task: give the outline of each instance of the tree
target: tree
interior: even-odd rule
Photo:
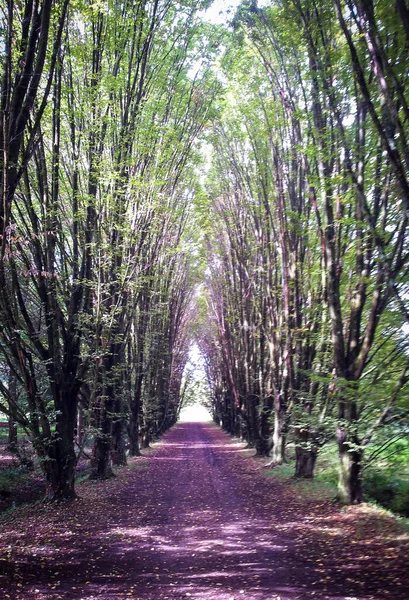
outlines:
[[[377,336],[387,327],[387,307],[397,305],[406,319],[407,315],[403,299],[407,276],[407,253],[404,168],[405,136],[400,134],[405,116],[404,86],[397,48],[405,39],[405,11],[399,2],[399,14],[392,17],[382,2],[375,11],[371,3],[350,3],[345,10],[340,3],[319,3],[300,0],[294,3],[275,3],[262,10],[254,3],[242,3],[233,21],[238,42],[250,65],[249,56],[258,56],[262,69],[253,67],[238,76],[240,60],[231,59],[229,77],[247,92],[228,109],[237,113],[236,120],[246,126],[227,126],[215,142],[218,153],[223,155],[215,188],[226,224],[227,247],[222,236],[223,248],[217,269],[225,272],[225,282],[218,288],[221,299],[223,286],[228,286],[228,297],[238,289],[231,312],[219,300],[218,325],[232,340],[243,327],[239,309],[252,294],[251,284],[240,288],[230,278],[241,271],[251,283],[255,248],[264,245],[270,280],[261,287],[268,306],[269,325],[264,332],[271,349],[270,370],[274,392],[275,452],[285,439],[290,417],[298,454],[297,474],[302,474],[302,463],[310,464],[306,473],[311,475],[316,453],[315,407],[339,405],[337,432],[340,461],[339,494],[344,502],[360,502],[363,451],[373,422],[362,417],[360,387],[374,359]],[[245,364],[243,351],[233,349],[230,372],[240,389],[240,376],[234,373],[234,366]],[[247,218],[251,214],[257,224],[249,243]],[[245,315],[254,342],[259,326]],[[406,383],[405,371],[395,382],[398,390]],[[395,334],[402,325],[402,319],[395,322]],[[241,410],[239,391],[234,401]],[[340,36],[337,14],[345,40]],[[332,365],[328,350],[333,345]],[[400,142],[392,142],[391,131]],[[240,256],[237,247],[247,249]]]
[[[110,474],[110,450],[119,462],[124,459],[124,420],[134,392],[128,387],[127,352],[136,314],[146,265],[143,254],[147,231],[137,231],[141,214],[148,224],[163,197],[170,197],[168,208],[178,206],[177,198],[187,197],[179,179],[193,160],[193,142],[208,115],[210,103],[204,100],[204,89],[212,97],[218,89],[204,68],[193,82],[188,76],[193,48],[199,39],[195,14],[200,7],[157,1],[112,3],[108,1],[103,5],[93,3],[71,6],[67,20],[68,2],[56,5],[45,2],[39,7],[26,2],[20,43],[14,44],[12,36],[19,8],[9,2],[6,21],[2,96],[3,144],[12,154],[3,156],[2,217],[1,308],[3,325],[0,350],[3,364],[14,374],[25,393],[16,402],[7,384],[2,382],[2,394],[8,398],[21,423],[30,434],[47,477],[47,496],[56,500],[75,497],[74,478],[76,459],[74,441],[79,397],[86,398],[89,414],[94,416],[95,450],[94,465],[98,478]],[[172,219],[175,247],[183,231],[183,210]],[[177,395],[177,376],[170,368],[169,375]],[[151,277],[169,276],[155,269]],[[169,81],[176,93],[166,94]]]

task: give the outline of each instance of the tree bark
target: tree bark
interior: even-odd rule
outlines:
[[[15,453],[17,448],[18,440],[18,426],[17,422],[12,418],[14,417],[9,417],[8,422],[8,437],[7,448],[10,452]]]
[[[64,410],[64,414],[60,414],[57,420],[54,439],[48,447],[45,456],[43,456],[42,465],[46,480],[46,499],[57,502],[76,498],[75,485],[75,479],[76,457],[74,445],[74,429],[75,415],[67,414]]]
[[[114,473],[112,469],[111,448],[112,422],[111,414],[113,409],[113,403],[109,391],[105,390],[107,395],[101,401],[100,412],[97,427],[97,431],[94,438],[93,453],[91,461],[91,472],[89,478],[92,480],[104,480],[113,477]]]
[[[128,433],[130,446],[129,447],[129,456],[141,456],[140,444],[139,441],[139,419],[134,417],[136,416],[131,414],[130,421],[128,427]]]
[[[314,471],[318,452],[316,448],[304,448],[298,445],[295,450],[296,450],[296,456],[295,477],[304,478],[314,478]]]
[[[13,453],[17,452],[18,436],[18,427],[17,423],[15,419],[15,407],[17,400],[17,383],[15,375],[11,370],[9,376],[9,391],[12,401],[9,402],[10,415],[8,421],[8,439],[7,448]]]
[[[112,467],[111,452],[110,454],[111,444],[110,418],[109,420],[109,427],[107,424],[95,437],[93,449],[93,455],[91,461],[91,471],[89,479],[94,480],[105,480],[115,476]]]
[[[123,419],[122,417],[114,421],[112,425],[112,439],[111,452],[112,464],[116,466],[123,466],[127,464],[125,442],[124,436],[125,430]]]
[[[339,455],[340,466],[338,486],[338,497],[341,502],[347,504],[357,504],[362,502],[362,466],[363,450],[360,445],[356,431],[357,415],[357,410],[356,401],[340,401],[340,409],[339,422],[337,430],[337,440]]]
[[[285,424],[286,417],[285,404],[280,393],[276,393],[274,403],[274,424],[273,437],[272,464],[280,465],[285,462],[285,445],[286,441],[285,428],[286,422]]]

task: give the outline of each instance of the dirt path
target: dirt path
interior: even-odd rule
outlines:
[[[353,509],[344,513],[329,503],[296,499],[288,487],[259,473],[259,467],[238,444],[210,425],[190,423],[179,425],[165,436],[159,448],[147,457],[134,460],[130,469],[123,469],[115,480],[96,484],[86,483],[79,489],[82,499],[68,507],[25,507],[10,513],[2,524],[0,597],[16,600],[102,600],[126,598],[148,600],[191,598],[197,600],[305,600],[309,599],[354,600],[403,600],[409,597],[404,585],[409,580],[408,541],[387,519],[378,532],[379,520]]]

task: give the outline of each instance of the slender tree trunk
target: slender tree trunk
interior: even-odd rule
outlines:
[[[111,452],[112,420],[111,416],[113,409],[112,393],[106,389],[106,396],[102,399],[100,408],[99,421],[97,424],[93,448],[93,453],[91,461],[91,467],[90,480],[104,480],[114,476],[112,468]]]
[[[128,430],[129,440],[130,444],[129,451],[130,456],[140,456],[141,454],[139,440],[139,415],[135,416],[134,414],[131,414],[130,423],[129,421]]]
[[[17,449],[18,441],[18,426],[16,421],[10,416],[8,420],[8,439],[7,448],[10,452],[15,453]]]
[[[122,466],[127,464],[125,442],[124,433],[125,435],[125,429],[124,422],[122,417],[115,419],[112,425],[112,440],[111,453],[112,461],[113,465],[118,466]]]
[[[150,433],[147,431],[145,431],[142,438],[142,447],[146,449],[150,447],[151,437]]]
[[[13,453],[17,452],[18,436],[18,432],[17,423],[15,419],[15,405],[17,401],[17,390],[16,379],[15,374],[10,371],[9,378],[9,392],[12,399],[9,403],[10,415],[8,421],[8,441],[7,448]]]
[[[257,425],[257,412],[256,404],[257,400],[252,394],[247,400],[247,417],[246,421],[247,429],[247,436],[248,446],[252,448],[257,448],[259,440],[259,433]]]
[[[271,399],[267,398],[261,412],[259,420],[260,420],[260,434],[259,439],[257,445],[257,455],[262,456],[269,456],[271,449],[271,415],[270,400]]]
[[[280,465],[285,462],[285,445],[286,441],[285,428],[285,416],[286,418],[285,404],[280,393],[276,393],[274,403],[274,424],[273,437],[272,464]]]
[[[85,429],[85,419],[84,410],[83,408],[80,404],[78,408],[77,419],[77,432],[76,436],[77,446],[82,447],[84,441]]]
[[[340,501],[346,504],[356,504],[362,502],[362,467],[363,451],[359,443],[358,437],[356,433],[357,413],[357,409],[356,402],[343,400],[340,404],[339,424],[337,430],[337,438],[340,466],[338,486],[338,496]]]
[[[112,468],[111,451],[110,453],[111,445],[111,419],[106,417],[105,417],[102,424],[101,430],[96,435],[93,448],[93,455],[91,461],[91,467],[90,480],[103,480],[108,479],[114,476]]]
[[[130,421],[128,427],[128,432],[130,444],[130,456],[139,456],[141,455],[139,439],[139,428],[142,392],[142,386],[143,376],[140,372],[136,378],[134,396],[130,406]],[[140,365],[143,365],[143,355],[140,355]]]

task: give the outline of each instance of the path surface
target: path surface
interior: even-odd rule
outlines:
[[[178,425],[166,435],[157,449],[146,458],[136,459],[129,469],[123,469],[115,480],[94,484],[86,483],[80,490],[82,500],[67,507],[28,507],[10,513],[3,525],[0,588],[0,597],[16,600],[102,600],[126,598],[145,600],[174,600],[184,598],[199,600],[305,600],[309,599],[364,600],[404,599],[409,597],[405,588],[404,552],[408,550],[408,540],[391,529],[385,541],[380,532],[368,531],[376,521],[356,522],[357,514],[352,511],[351,522],[329,503],[296,499],[289,488],[263,475],[242,447],[212,425],[188,423]]]

